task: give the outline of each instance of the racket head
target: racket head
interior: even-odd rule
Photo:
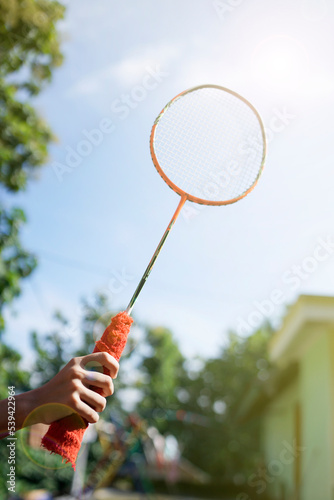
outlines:
[[[264,125],[258,112],[250,102],[234,91],[217,85],[208,84],[191,88],[178,94],[162,110],[154,122],[150,137],[150,151],[153,162],[158,172],[171,189],[190,201],[201,204],[219,206],[233,203],[243,198],[254,189],[263,171],[266,154],[266,141]],[[249,157],[245,158],[248,151]]]

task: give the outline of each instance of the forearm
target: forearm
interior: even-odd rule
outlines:
[[[34,390],[14,396],[14,399],[9,400],[7,399],[0,401],[0,437],[1,439],[8,435],[8,429],[14,429],[13,422],[15,423],[15,430],[18,430],[28,425],[31,425],[38,422],[38,414],[34,415],[34,411],[38,404],[38,390]]]

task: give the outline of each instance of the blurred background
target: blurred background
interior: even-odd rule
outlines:
[[[240,203],[224,207],[203,207],[187,203],[134,309],[134,323],[113,398],[84,445],[77,472],[38,449],[43,428],[21,431],[17,451],[17,494],[22,498],[118,498],[119,493],[133,499],[154,495],[248,500],[256,498],[328,500],[333,498],[334,448],[332,420],[334,410],[333,357],[334,234],[331,214],[332,194],[334,70],[332,65],[334,4],[331,0],[265,0],[132,1],[114,2],[104,1],[0,0],[0,266],[1,398],[6,398],[8,385],[22,392],[48,381],[71,357],[88,353],[112,315],[125,308],[179,200],[157,174],[149,154],[150,127],[165,104],[179,92],[209,82],[235,90],[251,102],[263,117],[269,149],[264,173],[256,189]],[[0,486],[3,498],[10,498],[6,485],[7,449],[1,442],[2,477]]]

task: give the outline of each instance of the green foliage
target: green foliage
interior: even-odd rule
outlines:
[[[3,343],[0,343],[0,399],[6,399],[8,396],[8,386],[14,386],[16,394],[30,389],[29,381],[30,377],[29,372],[21,368],[21,355],[14,349]],[[5,439],[0,442],[0,462],[3,472],[0,476],[0,498],[7,498],[8,491],[6,482],[7,478],[5,471],[7,471],[8,455],[8,449],[6,446],[8,443]]]
[[[185,457],[208,473],[214,481],[232,481],[235,476],[252,471],[259,456],[260,421],[255,419],[243,425],[238,417],[240,408],[246,394],[250,388],[268,376],[267,346],[273,330],[266,324],[251,336],[244,339],[231,332],[226,343],[216,357],[208,360],[201,359],[185,360],[182,355],[170,331],[163,328],[147,329],[144,341],[145,345],[144,354],[138,364],[139,381],[133,385],[142,391],[142,398],[135,409],[139,415],[164,433],[172,433],[179,441]]]
[[[51,79],[53,69],[61,64],[62,58],[59,46],[59,37],[56,30],[56,23],[64,16],[64,8],[59,2],[46,0],[0,0],[0,17],[2,21],[0,25],[0,166],[0,183],[10,191],[15,192],[26,187],[27,178],[33,175],[37,168],[45,162],[47,157],[47,147],[52,137],[51,131],[35,110],[27,101],[30,96],[37,95],[41,90]]]
[[[0,399],[4,399],[8,397],[8,386],[15,386],[17,391],[29,390],[29,374],[26,370],[22,370],[20,366],[21,356],[19,353],[12,348],[4,344],[0,344]]]
[[[37,356],[33,371],[35,380],[38,384],[36,385],[41,385],[47,382],[57,374],[61,369],[71,358],[71,347],[70,349],[71,340],[62,332],[67,323],[67,322],[59,313],[55,315],[55,317],[59,324],[60,331],[57,329],[42,337],[35,332],[31,333],[32,344]]]
[[[21,433],[25,431],[19,431],[16,449],[16,491],[20,494],[25,494],[29,491],[39,489],[44,489],[49,492],[57,494],[59,492],[69,492],[70,487],[73,474],[73,469],[69,466],[64,466],[58,456],[49,455],[47,469],[45,466],[45,452],[37,449],[24,449],[21,442]],[[7,498],[8,493],[5,474],[2,474],[0,480],[0,498]],[[8,450],[5,450],[5,442],[0,444],[0,459],[2,458],[2,464],[6,464],[8,457]]]
[[[161,327],[146,329],[146,334],[144,340],[148,353],[143,356],[140,362],[138,370],[140,376],[139,383],[135,386],[140,389],[142,393],[142,398],[136,410],[144,417],[156,425],[161,432],[167,431],[168,427],[168,423],[162,419],[155,420],[155,415],[159,415],[159,410],[165,410],[177,409],[179,405],[176,395],[176,389],[183,374],[183,365],[184,359],[172,334],[169,330]]]
[[[187,457],[217,480],[225,478],[230,480],[237,474],[245,474],[253,468],[259,454],[260,422],[257,418],[245,424],[240,421],[238,415],[241,404],[247,392],[256,381],[265,377],[268,368],[267,351],[267,345],[272,333],[270,326],[265,326],[248,338],[242,339],[233,333],[229,335],[228,343],[217,357],[206,361],[197,373],[188,373],[188,378],[184,380],[183,386],[187,393],[186,401],[183,405],[183,410],[198,413],[207,418],[207,425],[189,424],[182,429],[180,436],[184,445],[184,453]]]
[[[13,298],[19,295],[20,291],[20,284],[21,280],[29,275],[35,267],[37,262],[35,257],[22,248],[19,237],[19,231],[21,226],[25,221],[25,216],[22,210],[15,208],[7,211],[0,206],[0,335],[4,328],[3,309],[5,305],[11,302]]]
[[[39,93],[51,79],[53,69],[62,63],[57,23],[64,16],[64,8],[59,2],[51,0],[0,0],[0,196],[5,192],[14,194],[25,188],[29,179],[34,178],[40,167],[47,160],[47,149],[52,137],[50,129],[31,104],[31,98]],[[24,212],[19,208],[9,208],[0,203],[0,335],[5,331],[4,310],[21,291],[21,281],[30,275],[37,263],[36,257],[23,248],[20,239],[20,229],[26,221]],[[17,393],[29,389],[30,374],[23,370],[20,365],[21,356],[14,350],[2,342],[0,349],[0,398],[7,398],[7,387],[14,385]],[[17,481],[18,490],[35,487],[37,483],[42,487],[52,486],[47,473],[28,460],[22,449],[17,447]],[[59,370],[60,345],[53,355],[53,364],[47,362],[48,343],[43,349],[35,336],[35,347],[40,357],[37,367],[43,381]],[[2,473],[0,481],[0,498],[6,498],[8,494],[6,482],[6,475]],[[0,447],[0,463],[7,464],[8,450],[3,441]],[[57,485],[62,481],[58,478]]]
[[[14,386],[17,393],[29,390],[30,386],[29,385],[30,373],[21,368],[21,355],[15,350],[4,343],[0,343],[0,399],[6,399],[8,396],[8,386]],[[8,448],[5,446],[8,444],[6,440],[2,440],[0,443],[0,461],[3,471],[7,470],[6,464],[8,463]],[[7,498],[8,491],[6,482],[7,478],[6,473],[0,474],[0,498]]]
[[[28,177],[33,175],[37,170],[47,159],[47,147],[52,138],[51,132],[49,128],[39,116],[32,106],[25,102],[20,102],[17,97],[17,89],[15,85],[7,83],[5,80],[0,78],[0,132],[1,136],[0,143],[0,183],[12,192],[16,192],[26,187]]]
[[[56,24],[64,15],[64,6],[57,1],[49,0],[0,0],[0,14],[2,22],[0,29],[0,43],[1,69],[0,73],[2,77],[14,72],[16,73],[24,67],[28,75],[24,83],[19,84],[19,88],[30,88],[29,84],[38,91],[45,80],[49,81],[51,77],[51,69],[62,64],[62,56],[59,49],[59,38],[56,28]]]
[[[92,303],[86,300],[82,301],[83,314],[81,320],[82,337],[83,338],[81,347],[76,352],[76,356],[83,356],[93,351],[95,342],[102,334],[109,323],[111,318],[114,314],[108,307],[107,297],[102,294],[97,294]]]
[[[0,0],[0,174],[0,191],[15,193],[25,188],[29,178],[33,178],[40,167],[47,160],[47,148],[52,138],[50,129],[28,101],[32,96],[37,95],[51,78],[53,69],[62,63],[59,36],[56,29],[57,22],[64,16],[64,8],[59,2],[51,0]],[[21,247],[19,229],[25,221],[25,216],[22,210],[15,208],[9,209],[0,203],[0,334],[4,329],[3,308],[20,294],[20,281],[29,275],[36,266],[36,258]]]

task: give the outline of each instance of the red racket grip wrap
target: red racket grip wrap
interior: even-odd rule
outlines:
[[[41,443],[43,447],[52,453],[59,454],[67,463],[70,462],[75,471],[75,463],[81,444],[84,434],[88,426],[88,422],[76,413],[75,413],[56,421],[51,424]],[[121,312],[112,318],[110,323],[104,332],[100,340],[97,341],[93,352],[109,352],[118,362],[126,345],[127,339],[133,320],[126,312]],[[102,390],[92,387],[97,393]],[[108,370],[104,368],[104,373],[110,374]]]

